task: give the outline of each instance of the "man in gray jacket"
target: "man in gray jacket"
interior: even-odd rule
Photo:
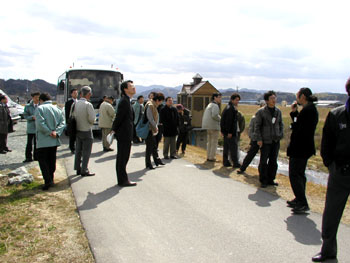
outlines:
[[[202,128],[207,130],[207,161],[215,162],[216,158],[216,154],[219,135],[220,129],[220,120],[221,120],[219,104],[221,103],[221,94],[219,93],[214,93],[212,96],[212,102],[208,104],[204,112],[202,122]]]
[[[86,176],[94,176],[95,174],[89,172],[88,168],[88,164],[92,149],[93,139],[92,127],[94,123],[96,115],[92,104],[88,101],[92,95],[92,91],[89,86],[85,86],[81,88],[81,97],[72,107],[71,113],[75,118],[77,123],[76,146],[75,161],[74,168],[77,172],[77,175]]]
[[[39,92],[35,92],[31,94],[32,100],[25,106],[24,111],[24,117],[27,121],[27,142],[25,154],[25,158],[24,163],[28,162],[32,162],[34,156],[34,160],[37,160],[36,151],[36,136],[35,115],[35,111],[37,108],[39,104],[39,98],[40,94]],[[34,145],[34,151],[33,148],[33,143]]]
[[[256,112],[255,122],[254,135],[261,150],[260,160],[259,167],[259,178],[262,189],[269,185],[273,185],[277,186],[278,184],[274,182],[278,166],[277,161],[280,145],[280,141],[283,137],[283,127],[282,114],[280,110],[275,106],[276,102],[276,93],[273,91],[269,91],[263,95],[267,105]]]

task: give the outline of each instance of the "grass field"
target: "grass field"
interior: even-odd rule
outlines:
[[[326,108],[318,108],[319,116],[319,121],[315,133],[316,156],[311,157],[309,160],[308,165],[310,168],[322,171],[327,172],[327,168],[323,165],[322,160],[320,156],[320,150],[322,135],[322,130],[327,116],[330,109]],[[247,151],[249,146],[250,140],[248,136],[248,130],[250,121],[252,117],[257,111],[260,107],[256,105],[247,105],[239,104],[238,109],[243,113],[246,123],[246,127],[241,137],[240,148],[245,151]],[[279,157],[282,158],[287,158],[286,154],[287,146],[288,146],[291,133],[290,127],[291,119],[289,115],[290,111],[290,107],[285,107],[277,106],[282,111],[282,115],[284,124],[284,137],[281,141],[281,145]],[[299,107],[299,111],[302,109]],[[219,139],[222,140],[222,138]]]

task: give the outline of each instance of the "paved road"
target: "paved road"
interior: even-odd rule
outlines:
[[[320,233],[321,215],[312,213],[308,216],[292,215],[282,199],[258,189],[215,174],[209,170],[202,169],[180,159],[169,162],[163,167],[150,171],[144,169],[144,145],[134,146],[128,166],[129,179],[139,182],[135,188],[120,188],[116,186],[115,161],[115,152],[107,153],[101,152],[102,147],[100,142],[94,144],[90,167],[91,171],[98,173],[95,177],[85,177],[75,176],[73,169],[73,157],[63,148],[61,153],[66,156],[66,165],[80,215],[97,263],[120,262],[265,262],[276,262],[311,262],[311,257],[319,251],[321,243]],[[350,262],[350,228],[342,225],[338,237],[339,249],[338,262]]]

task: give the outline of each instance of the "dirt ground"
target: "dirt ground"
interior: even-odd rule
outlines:
[[[185,159],[196,165],[199,165],[204,168],[212,170],[214,174],[218,174],[226,176],[259,189],[260,185],[258,178],[258,171],[256,168],[248,167],[245,174],[237,174],[237,170],[230,167],[224,167],[222,164],[222,156],[217,155],[215,163],[206,161],[206,150],[195,146],[188,145],[184,156],[179,155]],[[323,214],[326,192],[326,187],[321,185],[315,184],[311,182],[307,182],[307,188],[306,193],[311,211]],[[270,193],[276,195],[285,200],[292,200],[294,197],[288,177],[284,175],[278,174],[275,181],[280,185],[277,187],[271,186],[260,189]],[[350,223],[350,207],[348,202],[343,214],[342,223],[349,225]]]
[[[56,186],[45,192],[41,190],[43,182],[41,174],[38,167],[31,168],[29,172],[33,174],[35,178],[34,183],[24,186],[6,186],[0,188],[0,262],[95,262],[89,247],[85,232],[82,227],[76,207],[75,201],[70,187],[63,162],[63,159],[57,161],[57,169],[55,175],[55,182]]]

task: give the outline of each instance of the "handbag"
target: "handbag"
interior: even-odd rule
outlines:
[[[144,122],[144,116],[143,114],[141,121],[140,120],[136,127],[136,135],[141,138],[144,139],[146,139],[148,137],[149,131],[149,121]]]
[[[147,119],[146,112],[147,108],[146,106],[145,112],[142,116],[140,121],[138,123],[135,130],[136,130],[136,135],[141,138],[144,139],[146,139],[148,137],[149,131],[149,121]]]
[[[109,145],[112,145],[114,136],[114,133],[109,133],[106,138],[107,141]]]
[[[77,132],[77,123],[75,117],[74,118],[73,113],[75,108],[75,104],[74,102],[72,110],[69,117],[67,121],[67,131],[69,136],[71,137],[75,137]]]

